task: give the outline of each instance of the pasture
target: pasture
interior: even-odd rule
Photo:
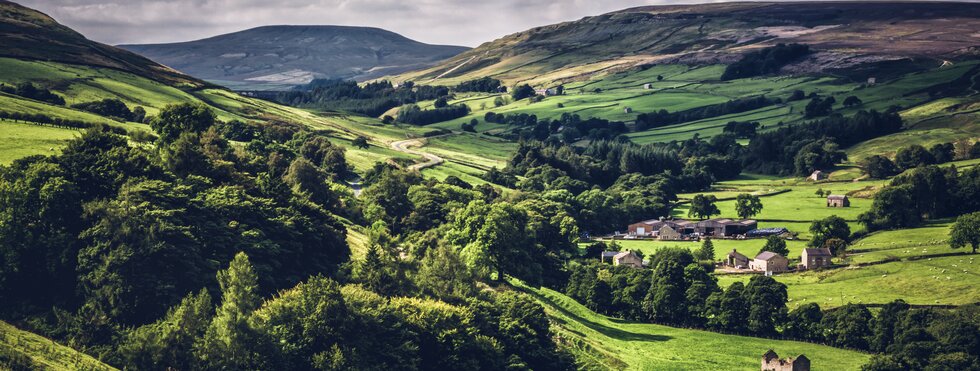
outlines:
[[[0,320],[0,355],[7,354],[19,354],[29,359],[32,369],[53,371],[68,370],[116,370],[90,356],[36,334],[27,331],[21,330],[6,322]],[[6,369],[4,365],[0,361],[0,369]]]
[[[811,361],[815,369],[856,370],[870,358],[868,354],[802,342],[778,340],[715,333],[706,331],[677,328],[653,324],[626,321],[597,314],[559,292],[544,288],[532,288],[515,281],[511,281],[519,290],[528,293],[544,306],[547,313],[556,325],[558,335],[576,356],[582,369],[614,369],[637,370],[667,369],[676,370],[758,370],[761,355],[770,348],[782,356],[796,356],[804,353]]]
[[[0,165],[8,165],[17,159],[33,155],[51,155],[59,153],[68,140],[80,135],[80,131],[60,128],[23,123],[16,123],[12,121],[0,120]]]

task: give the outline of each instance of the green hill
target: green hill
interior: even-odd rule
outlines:
[[[542,304],[559,329],[558,334],[565,346],[576,355],[582,369],[644,370],[659,369],[684,370],[752,370],[758,368],[761,355],[769,349],[773,349],[783,357],[804,354],[811,360],[814,369],[856,370],[870,358],[868,354],[809,343],[731,335],[650,324],[625,321],[596,314],[563,294],[546,288],[536,289],[514,282],[520,290],[530,294]]]
[[[87,355],[36,334],[21,329],[0,320],[0,370],[17,370],[24,369],[57,371],[58,370],[115,370],[115,369]]]

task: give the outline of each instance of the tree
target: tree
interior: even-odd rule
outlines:
[[[972,248],[972,253],[976,254],[977,250],[980,245],[980,212],[973,213],[959,216],[953,226],[950,232],[950,246],[955,249],[961,248],[968,245]]]
[[[790,338],[819,342],[824,340],[822,327],[820,327],[823,316],[823,313],[820,308],[816,303],[806,303],[789,312],[786,326],[783,331],[784,335]]]
[[[815,192],[815,194],[818,198],[822,198],[825,197],[826,194],[829,194],[829,191],[826,191],[821,188],[817,188],[819,189]]]
[[[852,95],[845,98],[843,102],[843,106],[848,108],[853,107],[860,106],[863,102],[857,97]]]
[[[871,332],[870,325],[873,319],[872,315],[865,306],[856,304],[847,304],[835,310],[825,313],[821,323],[827,343],[833,346],[864,350],[870,349],[866,338]]]
[[[703,326],[706,322],[709,315],[708,302],[711,295],[721,291],[714,276],[708,273],[703,266],[697,263],[693,263],[686,266],[684,270],[684,278],[688,286],[685,295],[685,300],[687,304],[688,323],[697,326]]]
[[[875,195],[872,205],[868,212],[859,215],[858,220],[870,231],[883,229],[904,228],[916,226],[921,222],[922,216],[917,209],[910,205],[915,205],[909,185],[903,185],[901,186],[889,186],[884,188]]]
[[[424,295],[445,300],[452,300],[461,301],[473,295],[477,290],[471,272],[456,250],[448,245],[441,245],[433,249],[429,249],[422,260],[416,279],[416,284]]]
[[[883,179],[898,174],[899,170],[891,160],[881,155],[873,155],[863,161],[862,165],[866,173],[870,178],[877,179]]]
[[[368,138],[364,136],[358,136],[352,141],[352,145],[357,148],[363,149],[367,149],[371,146],[370,145],[368,141]]]
[[[259,363],[259,355],[252,351],[260,341],[249,320],[255,310],[259,307],[261,300],[258,294],[258,278],[247,256],[243,253],[238,253],[226,269],[218,272],[217,277],[222,293],[222,301],[201,342],[195,345],[195,352],[201,363],[212,369],[255,369]]]
[[[190,294],[183,299],[180,304],[171,309],[165,317],[153,323],[128,331],[117,347],[117,352],[125,365],[141,369],[151,369],[160,367],[176,369],[192,369],[198,362],[192,357],[193,344],[205,334],[214,312],[210,296],[206,290],[202,290],[197,294]]]
[[[515,101],[531,97],[536,95],[534,88],[527,84],[523,84],[514,88],[511,95]]]
[[[687,287],[684,278],[684,268],[677,259],[668,258],[662,260],[657,264],[649,291],[643,304],[645,310],[651,320],[658,323],[682,323],[687,320],[685,301]]]
[[[748,219],[758,214],[764,208],[758,196],[749,194],[739,194],[736,199],[736,212],[740,219]]]
[[[131,117],[133,122],[137,122],[142,123],[146,117],[147,114],[145,110],[142,106],[137,106],[132,109],[132,115]]]
[[[446,97],[439,97],[434,103],[434,107],[437,108],[443,108],[448,106],[448,103]]]
[[[717,197],[713,195],[698,194],[693,197],[690,203],[690,207],[688,213],[688,217],[693,216],[703,220],[712,217],[710,216],[720,214],[720,211],[716,205]]]
[[[745,294],[748,298],[749,304],[749,314],[747,318],[748,330],[754,333],[765,336],[772,336],[776,334],[776,327],[783,323],[787,314],[786,304],[788,297],[786,286],[771,277],[755,275],[749,281],[745,288]]]
[[[705,238],[699,250],[695,254],[695,258],[701,261],[713,261],[715,256],[715,251],[713,243],[711,238]]]
[[[151,128],[156,131],[162,141],[166,143],[174,141],[183,133],[199,133],[204,131],[213,125],[216,121],[216,117],[213,111],[206,106],[187,103],[180,104],[172,104],[163,108],[150,124]]]
[[[718,330],[728,331],[736,333],[744,333],[747,331],[746,320],[749,314],[749,304],[744,293],[745,287],[742,282],[736,282],[728,286],[724,292],[716,292],[709,297],[708,303],[710,316],[709,315],[708,326]]]
[[[843,218],[834,215],[829,217],[819,220],[813,222],[810,227],[810,231],[813,235],[809,241],[808,245],[812,247],[823,247],[827,240],[836,238],[849,242],[851,230],[847,223]]]
[[[601,279],[598,278],[593,280],[591,286],[588,290],[588,294],[585,301],[588,308],[598,313],[607,313],[612,301],[612,292],[608,283]]]
[[[783,256],[788,256],[789,252],[785,240],[778,236],[774,235],[771,235],[767,237],[765,244],[760,251],[760,253],[766,251],[782,255]]]
[[[393,117],[389,115],[384,115],[382,118],[382,123],[388,125],[392,124],[394,121],[394,117]]]
[[[831,238],[827,239],[822,247],[829,249],[834,256],[843,257],[846,255],[846,251],[848,244],[845,240],[838,238]]]
[[[920,166],[930,165],[936,163],[935,157],[921,145],[913,145],[899,149],[895,157],[895,163],[900,169],[905,170],[911,169]]]
[[[929,148],[929,152],[932,156],[937,164],[940,164],[948,162],[953,161],[955,157],[955,147],[953,143],[938,143]]]

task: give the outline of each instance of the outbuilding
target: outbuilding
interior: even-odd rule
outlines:
[[[841,208],[850,206],[850,202],[847,195],[828,195],[827,198],[827,207],[834,207]]]
[[[788,259],[776,253],[765,251],[756,256],[754,260],[750,264],[752,270],[766,272],[784,272],[788,270]]]
[[[801,254],[801,263],[805,269],[813,269],[832,265],[832,260],[833,256],[829,248],[805,248]]]

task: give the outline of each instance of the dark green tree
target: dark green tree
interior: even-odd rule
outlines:
[[[710,238],[705,238],[700,248],[695,254],[695,259],[702,261],[713,261],[715,258],[715,254],[714,245]]]
[[[791,338],[819,342],[823,341],[823,331],[820,326],[824,314],[816,303],[806,303],[789,312],[786,325],[783,330],[783,335]]]
[[[168,143],[174,141],[183,133],[199,133],[204,131],[215,124],[216,118],[212,110],[206,106],[187,103],[169,105],[160,110],[159,114],[151,121],[150,125],[164,143]]]
[[[874,155],[869,157],[862,162],[862,166],[865,172],[870,178],[877,179],[884,179],[898,174],[899,170],[893,162],[884,156],[878,155]]]
[[[972,249],[972,253],[976,254],[979,246],[980,248],[980,212],[976,212],[959,216],[950,231],[950,239],[949,243],[952,248],[957,249],[969,245]]]
[[[788,256],[789,252],[787,245],[784,239],[776,235],[771,235],[766,238],[766,242],[760,251],[760,253],[767,251],[775,253],[781,255],[785,257]]]
[[[698,194],[693,197],[690,203],[688,214],[689,217],[696,217],[700,219],[706,219],[711,217],[711,216],[720,214],[720,211],[716,205],[717,197],[713,195]]]
[[[829,217],[819,220],[813,222],[810,227],[810,231],[813,235],[807,245],[813,247],[824,247],[826,241],[834,238],[849,241],[851,231],[849,226],[843,218],[834,215]]]
[[[748,330],[753,333],[765,336],[773,336],[777,334],[777,326],[781,326],[785,320],[787,315],[786,303],[788,298],[786,286],[771,277],[755,275],[751,278],[745,288],[745,293],[749,302],[749,313],[747,319]]]
[[[740,219],[749,219],[761,212],[763,208],[763,206],[758,196],[749,194],[739,194],[736,199],[736,212]]]

